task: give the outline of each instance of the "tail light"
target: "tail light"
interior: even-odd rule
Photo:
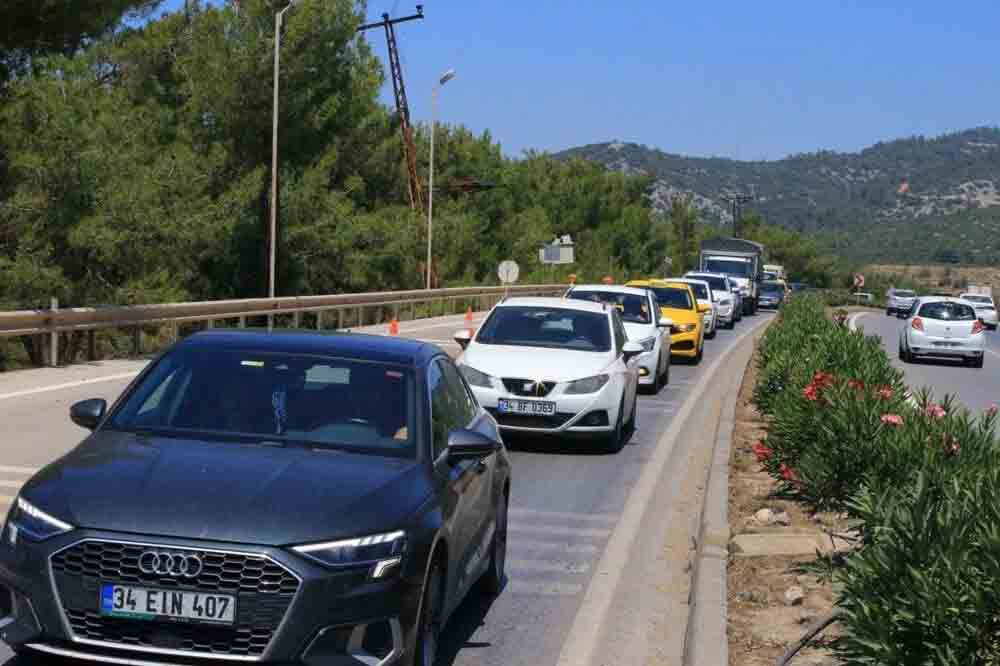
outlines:
[[[911,327],[915,330],[923,332],[924,328],[922,319],[919,317],[915,317],[911,323]]]
[[[973,325],[972,332],[973,336],[975,334],[982,333],[984,329],[982,321],[976,320]]]

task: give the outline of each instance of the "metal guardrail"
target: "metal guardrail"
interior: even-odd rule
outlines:
[[[135,338],[133,345],[135,353],[141,353],[143,326],[203,322],[209,327],[222,320],[236,320],[242,328],[250,317],[267,317],[268,325],[273,325],[276,317],[291,316],[291,327],[300,328],[303,313],[315,313],[315,328],[324,329],[324,315],[334,311],[337,315],[335,329],[345,329],[345,318],[355,326],[369,325],[364,310],[376,307],[382,314],[390,308],[394,316],[404,316],[409,308],[410,319],[455,314],[455,303],[467,304],[477,310],[486,310],[506,295],[562,295],[567,286],[550,284],[455,288],[424,290],[268,298],[85,308],[59,308],[54,298],[51,308],[0,312],[0,339],[21,336],[48,336],[46,356],[53,365],[58,357],[59,333],[88,332],[88,357],[95,358],[93,332],[103,329],[133,329]],[[385,323],[383,319],[370,324]]]

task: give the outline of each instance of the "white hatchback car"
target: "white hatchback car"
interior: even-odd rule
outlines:
[[[741,320],[742,314],[742,300],[738,290],[726,274],[718,273],[709,273],[692,271],[685,274],[685,278],[704,281],[709,284],[717,316],[717,325],[722,325],[730,329],[734,328],[735,323]]]
[[[705,338],[710,339],[715,338],[718,325],[718,309],[713,296],[713,291],[708,282],[702,279],[692,278],[667,278],[672,282],[682,282],[689,285],[694,293],[698,303],[708,305],[710,309],[703,316],[705,331]]]
[[[566,294],[566,298],[604,303],[618,308],[629,340],[635,341],[643,347],[643,353],[638,356],[639,384],[653,394],[658,394],[663,385],[669,384],[670,366],[670,335],[673,323],[670,319],[660,315],[660,307],[652,290],[632,287],[607,285],[579,285],[571,288]]]
[[[994,302],[991,296],[977,294],[968,293],[960,295],[960,298],[970,302],[974,307],[978,317],[989,330],[996,330],[998,326],[998,313]]]
[[[476,333],[461,329],[454,338],[464,349],[456,362],[481,405],[492,414],[503,430],[566,436],[598,437],[613,452],[620,451],[635,429],[637,411],[638,365],[635,359],[645,351],[641,345],[628,339],[618,308],[583,300],[556,298],[511,297],[496,305]]]
[[[922,357],[935,357],[957,359],[978,368],[983,367],[985,344],[984,326],[977,316],[974,306],[969,301],[947,297],[922,297],[917,299],[900,333],[899,346],[899,358],[905,362],[910,362]]]

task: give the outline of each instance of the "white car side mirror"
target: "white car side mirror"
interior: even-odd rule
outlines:
[[[632,341],[628,341],[623,345],[622,349],[625,362],[628,363],[631,359],[640,354],[643,353],[644,349],[640,344]]]
[[[463,350],[467,348],[472,338],[472,331],[468,329],[463,329],[456,332],[453,337],[454,340]]]
[[[658,322],[658,328],[665,328],[672,329],[674,324],[673,320],[667,317],[661,317]]]

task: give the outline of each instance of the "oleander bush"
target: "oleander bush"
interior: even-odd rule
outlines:
[[[827,317],[824,301],[806,298],[790,303],[760,341],[754,400],[768,419],[768,436],[756,445],[756,454],[765,468],[782,483],[782,491],[817,509],[845,512],[858,532],[860,547],[849,555],[836,573],[839,604],[846,633],[835,645],[839,655],[848,664],[967,664],[1000,666],[1000,483],[1000,449],[996,439],[997,409],[976,416],[948,397],[936,403],[925,390],[912,396],[877,340],[851,331]]]

